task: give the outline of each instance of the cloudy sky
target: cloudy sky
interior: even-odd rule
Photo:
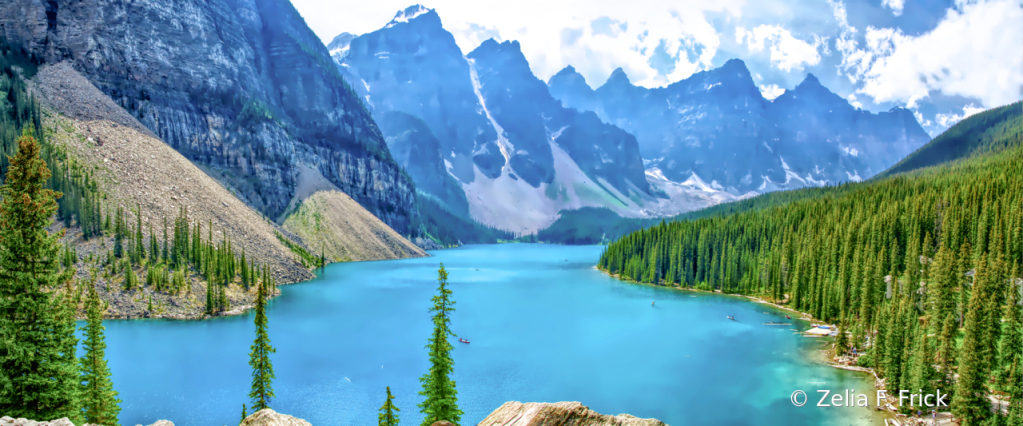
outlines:
[[[731,58],[744,59],[765,96],[772,99],[813,73],[823,84],[858,107],[876,112],[900,105],[912,109],[925,129],[934,135],[972,113],[1023,99],[1023,8],[1019,0],[694,0],[668,1],[624,0],[433,0],[423,5],[437,10],[446,29],[452,33],[465,54],[487,39],[518,40],[535,74],[544,81],[568,64],[574,66],[593,87],[601,86],[615,68],[622,67],[634,84],[650,87],[666,85],[707,69],[718,67]],[[341,32],[360,34],[378,30],[414,0],[337,1],[333,0],[291,0],[310,26],[325,43]]]

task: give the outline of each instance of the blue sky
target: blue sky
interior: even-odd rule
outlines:
[[[772,99],[801,82],[811,72],[826,86],[858,107],[875,112],[902,105],[913,110],[926,131],[934,135],[970,114],[1023,99],[1023,7],[1018,0],[691,0],[678,1],[608,0],[542,0],[492,1],[438,0],[423,6],[434,8],[465,54],[487,39],[518,40],[536,76],[545,80],[567,65],[573,65],[594,88],[604,83],[613,70],[621,66],[634,84],[650,87],[662,86],[737,58],[745,61],[764,95]],[[339,32],[366,33],[386,25],[398,11],[412,4],[408,1],[337,2],[328,0],[292,0],[302,16],[326,44]]]

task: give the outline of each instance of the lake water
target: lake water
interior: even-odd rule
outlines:
[[[274,410],[309,420],[314,425],[374,425],[388,385],[395,395],[403,425],[418,425],[419,379],[428,368],[425,346],[431,330],[429,300],[435,292],[438,264],[446,264],[457,307],[452,319],[453,330],[472,344],[454,343],[455,377],[464,425],[474,425],[506,401],[579,401],[598,412],[658,418],[672,425],[724,425],[865,424],[870,412],[861,408],[816,408],[815,389],[851,389],[871,395],[870,383],[861,375],[812,363],[809,356],[822,342],[795,336],[788,326],[766,326],[763,322],[786,321],[782,314],[739,298],[682,291],[620,282],[593,269],[602,248],[519,244],[464,247],[433,252],[430,258],[331,265],[314,281],[288,286],[268,307],[270,337],[278,352],[271,358],[276,372]],[[252,314],[204,321],[106,320],[107,357],[122,402],[121,424],[132,425],[168,418],[178,426],[238,424],[252,378],[247,356],[254,336]],[[800,388],[812,398],[805,407],[793,407],[789,395]]]

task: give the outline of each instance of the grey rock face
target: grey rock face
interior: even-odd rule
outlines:
[[[854,108],[845,100],[826,89],[811,75],[800,85],[771,102],[762,97],[743,61],[732,59],[720,68],[697,73],[686,79],[661,88],[648,89],[632,85],[621,69],[615,71],[604,85],[592,90],[574,69],[568,67],[552,77],[548,83],[551,93],[566,106],[596,112],[602,119],[636,135],[643,157],[674,181],[686,180],[694,173],[705,181],[739,194],[751,190],[764,191],[864,179],[882,171],[930,139],[908,111],[902,109],[876,114]]]
[[[382,136],[368,112],[346,84],[326,50],[288,0],[185,0],[170,2],[155,0],[103,0],[63,1],[13,0],[0,3],[0,35],[38,60],[51,63],[67,60],[94,84],[135,116],[139,121],[188,158],[204,166],[242,198],[272,218],[282,213],[294,193],[298,161],[313,164],[332,182],[401,233],[406,233],[416,212],[412,182],[391,157]]]

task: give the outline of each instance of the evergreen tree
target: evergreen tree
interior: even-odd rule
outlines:
[[[380,408],[378,418],[378,426],[397,426],[399,423],[399,416],[396,412],[401,410],[393,404],[394,398],[388,385],[386,389],[386,399],[384,405]]]
[[[77,418],[80,411],[74,380],[76,375],[74,325],[69,323],[66,306],[62,306],[59,293],[50,292],[71,277],[59,269],[60,234],[50,234],[47,229],[57,208],[57,200],[62,194],[43,188],[51,173],[40,156],[40,148],[33,137],[31,129],[26,129],[18,141],[17,155],[10,157],[4,186],[0,186],[0,412],[8,416],[40,419]]]
[[[841,356],[849,351],[849,345],[848,338],[846,334],[846,330],[844,324],[838,324],[838,333],[835,340],[835,351],[836,355]]]
[[[446,421],[458,425],[463,412],[458,409],[456,383],[449,378],[453,371],[454,362],[450,352],[454,349],[448,338],[457,337],[450,329],[450,313],[454,311],[454,302],[451,298],[452,292],[448,287],[448,275],[442,263],[438,272],[438,292],[432,299],[434,305],[429,311],[434,313],[433,320],[434,330],[426,347],[429,353],[430,363],[430,371],[420,378],[423,388],[419,393],[426,398],[419,406],[424,415],[423,426],[429,426],[438,421]]]
[[[247,413],[247,409],[246,404],[243,403],[243,405],[241,415],[241,419],[240,423],[245,421],[244,420],[248,417]]]
[[[86,301],[86,310],[87,322],[82,329],[85,339],[83,343],[85,353],[80,360],[80,369],[82,373],[81,403],[85,419],[88,423],[107,426],[113,426],[118,424],[118,415],[120,411],[118,393],[114,390],[105,356],[105,344],[102,320],[102,303],[100,299],[93,280],[88,283],[88,297]]]
[[[266,295],[262,288],[257,292],[254,323],[256,330],[256,337],[251,348],[249,365],[253,368],[252,378],[252,388],[249,394],[254,412],[264,409],[269,407],[271,399],[275,397],[272,387],[272,381],[275,377],[270,357],[276,351],[271,345],[267,330],[266,301]]]
[[[212,315],[215,311],[215,300],[213,294],[214,286],[210,283],[206,283],[206,315]]]
[[[958,370],[959,376],[955,394],[952,401],[952,413],[966,426],[978,426],[983,424],[990,415],[991,404],[988,400],[988,390],[985,385],[988,376],[985,363],[984,344],[987,321],[984,306],[988,294],[987,290],[989,279],[986,275],[985,262],[981,261],[976,271],[976,281],[971,295],[965,323],[965,329]]]

